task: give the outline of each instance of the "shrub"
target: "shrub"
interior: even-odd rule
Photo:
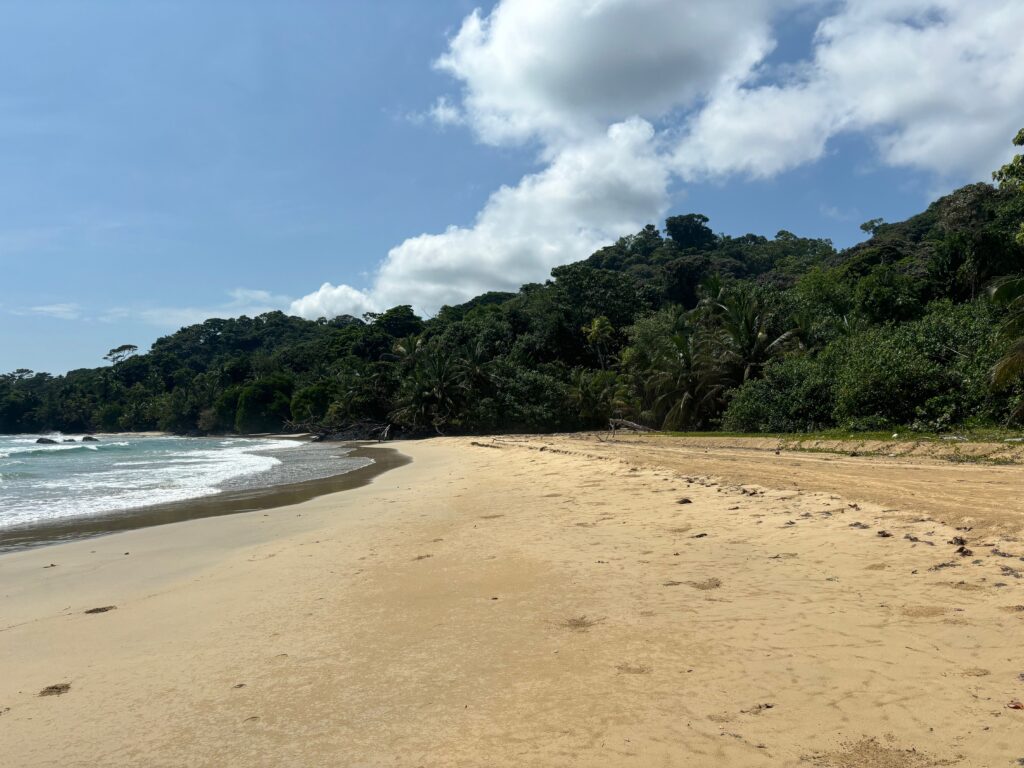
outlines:
[[[723,417],[722,428],[727,431],[746,432],[805,432],[831,425],[834,400],[830,378],[821,360],[801,355],[765,367],[763,378],[749,381],[736,390]]]

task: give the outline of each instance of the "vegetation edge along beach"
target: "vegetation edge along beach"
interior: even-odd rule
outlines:
[[[1024,413],[1024,231],[1024,159],[1019,155],[994,173],[995,184],[978,183],[959,188],[903,223],[865,222],[869,240],[839,252],[827,241],[780,231],[773,237],[716,235],[699,213],[668,217],[663,231],[652,225],[599,250],[584,261],[554,268],[547,283],[524,285],[518,293],[487,293],[423,321],[406,305],[380,312],[307,321],[275,311],[252,318],[212,319],[157,340],[145,355],[127,343],[108,352],[110,366],[53,376],[22,369],[0,376],[0,432],[162,430],[186,434],[279,432],[288,429],[353,435],[363,425],[392,426],[394,435],[567,431],[604,426],[609,418],[626,418],[655,429],[785,433],[827,429],[944,432],[1015,425]],[[1014,142],[1024,146],[1024,129]]]

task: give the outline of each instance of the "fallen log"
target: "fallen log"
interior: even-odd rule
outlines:
[[[609,429],[613,434],[619,429],[624,429],[637,432],[654,432],[654,429],[623,419],[609,419]]]

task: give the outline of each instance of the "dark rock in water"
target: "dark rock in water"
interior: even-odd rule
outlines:
[[[54,445],[58,442],[49,438],[45,438],[41,437],[36,440],[36,444]]]
[[[74,439],[65,439],[61,442],[66,443],[74,443],[77,441]]]
[[[99,440],[93,436],[87,435],[82,438],[82,442],[99,442]]]

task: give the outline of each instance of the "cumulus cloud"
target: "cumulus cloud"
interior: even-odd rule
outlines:
[[[344,314],[358,317],[367,312],[375,311],[378,305],[368,293],[345,285],[334,285],[325,281],[318,290],[290,303],[290,312],[295,315],[309,319],[316,319],[322,317],[331,318]]]
[[[1020,42],[1020,30],[1024,28],[1024,4],[1010,0],[977,0],[969,4],[953,0],[849,0],[838,12],[821,21],[815,36],[813,54],[790,83],[751,86],[738,82],[726,83],[712,95],[706,107],[691,117],[686,136],[675,151],[674,168],[686,179],[741,173],[766,177],[822,157],[829,139],[842,132],[860,132],[875,140],[881,162],[959,178],[981,178],[1007,158],[1010,141],[1024,115],[1024,46]]]
[[[291,304],[291,311],[306,317],[358,314],[406,302],[427,313],[487,290],[508,289],[546,276],[550,267],[584,257],[597,247],[664,215],[673,176],[686,181],[730,176],[769,177],[823,157],[835,135],[857,132],[874,140],[880,163],[917,169],[959,181],[983,178],[1010,154],[1009,140],[1024,117],[1024,49],[1018,36],[1024,27],[1024,3],[1012,0],[844,0],[500,0],[490,13],[474,12],[466,18],[435,66],[458,81],[460,95],[438,99],[429,114],[438,125],[466,125],[478,140],[491,145],[534,143],[545,168],[495,192],[471,225],[413,237],[389,251],[367,290],[329,283]],[[819,21],[806,60],[770,67],[779,18],[797,8],[817,15]]]
[[[515,187],[503,187],[493,194],[471,227],[450,227],[442,234],[426,234],[411,238],[389,252],[369,292],[328,284],[291,304],[291,311],[306,318],[352,314],[408,302],[428,313],[446,303],[456,303],[488,290],[514,290],[526,282],[544,280],[553,266],[575,260],[623,233],[632,231],[664,213],[667,203],[668,173],[656,150],[654,129],[647,122],[636,119],[611,126],[605,134],[560,152],[545,170],[525,177]]]
[[[686,2],[673,0],[502,0],[487,17],[477,10],[467,17],[436,66],[461,81],[466,117],[479,137],[489,143],[518,142],[537,137],[548,143],[559,143],[606,130],[608,125],[632,116],[659,116],[698,97],[720,84],[744,77],[773,47],[770,22],[772,11],[794,4],[783,0],[721,0]]]

